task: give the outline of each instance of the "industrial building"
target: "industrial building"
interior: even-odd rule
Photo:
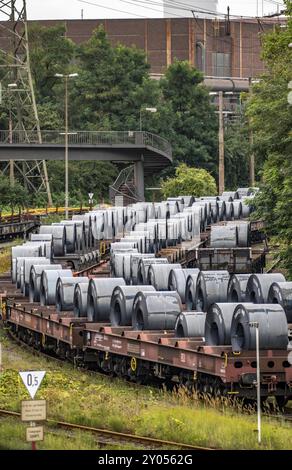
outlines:
[[[81,43],[89,39],[93,30],[103,24],[110,40],[114,44],[121,43],[128,46],[135,46],[145,51],[151,66],[151,72],[154,77],[159,77],[174,60],[187,60],[203,72],[205,76],[222,77],[238,77],[245,78],[259,76],[264,70],[264,65],[261,59],[261,42],[263,34],[282,24],[286,20],[278,18],[224,20],[201,18],[147,18],[143,19],[123,19],[61,20],[39,21],[43,26],[51,26],[57,24],[65,24],[67,36],[77,43]],[[3,40],[0,30],[0,45]]]

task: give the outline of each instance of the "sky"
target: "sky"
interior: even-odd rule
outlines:
[[[152,5],[148,4],[148,8],[144,8],[141,4],[142,0],[84,0],[89,3],[84,3],[79,0],[27,0],[27,7],[28,19],[80,19],[82,9],[84,19],[97,18],[122,18],[153,17],[162,17],[162,8],[157,4],[162,3],[162,0],[146,0],[144,4],[150,1]],[[231,10],[231,14],[247,16],[256,16],[258,11],[260,16],[263,12],[266,14],[277,11],[277,3],[282,3],[281,0],[219,0],[218,5],[218,11],[225,12],[229,4]],[[196,0],[192,3],[196,6]],[[184,0],[177,0],[182,2]],[[21,3],[21,0],[17,0]]]

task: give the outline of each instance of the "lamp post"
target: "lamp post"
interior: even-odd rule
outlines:
[[[63,74],[56,73],[54,77],[60,78],[64,78],[65,86],[65,219],[68,220],[69,193],[69,189],[68,166],[68,159],[69,161],[68,155],[69,151],[68,146],[68,81],[70,78],[74,78],[78,76],[78,73],[66,74],[67,75]]]
[[[156,113],[157,112],[157,108],[153,107],[148,107],[144,108],[141,108],[140,111],[140,131],[142,131],[142,112],[145,111],[153,113]]]
[[[250,327],[255,328],[256,340],[256,351],[257,377],[256,381],[257,389],[257,423],[258,439],[258,443],[261,444],[261,405],[260,384],[260,367],[259,346],[259,323],[257,322],[249,322]]]

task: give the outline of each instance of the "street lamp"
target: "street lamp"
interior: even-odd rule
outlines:
[[[258,439],[258,443],[261,444],[261,406],[260,385],[260,367],[259,346],[259,323],[257,322],[249,322],[249,326],[252,328],[255,328],[256,338],[256,353],[257,375],[256,383],[257,387],[257,423]]]
[[[66,74],[55,73],[55,77],[64,79],[65,85],[65,219],[68,220],[69,193],[69,188],[68,167],[68,81],[70,78],[74,78],[78,76],[78,73]]]
[[[142,131],[142,111],[146,111],[148,112],[155,113],[157,112],[157,108],[153,107],[148,107],[144,108],[141,108],[140,111],[140,131]]]

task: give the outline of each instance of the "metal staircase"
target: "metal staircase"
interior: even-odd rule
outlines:
[[[124,207],[125,206],[140,201],[139,197],[136,192],[135,184],[134,179],[134,165],[124,168],[119,174],[113,185],[110,186],[109,194],[110,200],[115,205],[117,195],[118,196],[122,197]]]

